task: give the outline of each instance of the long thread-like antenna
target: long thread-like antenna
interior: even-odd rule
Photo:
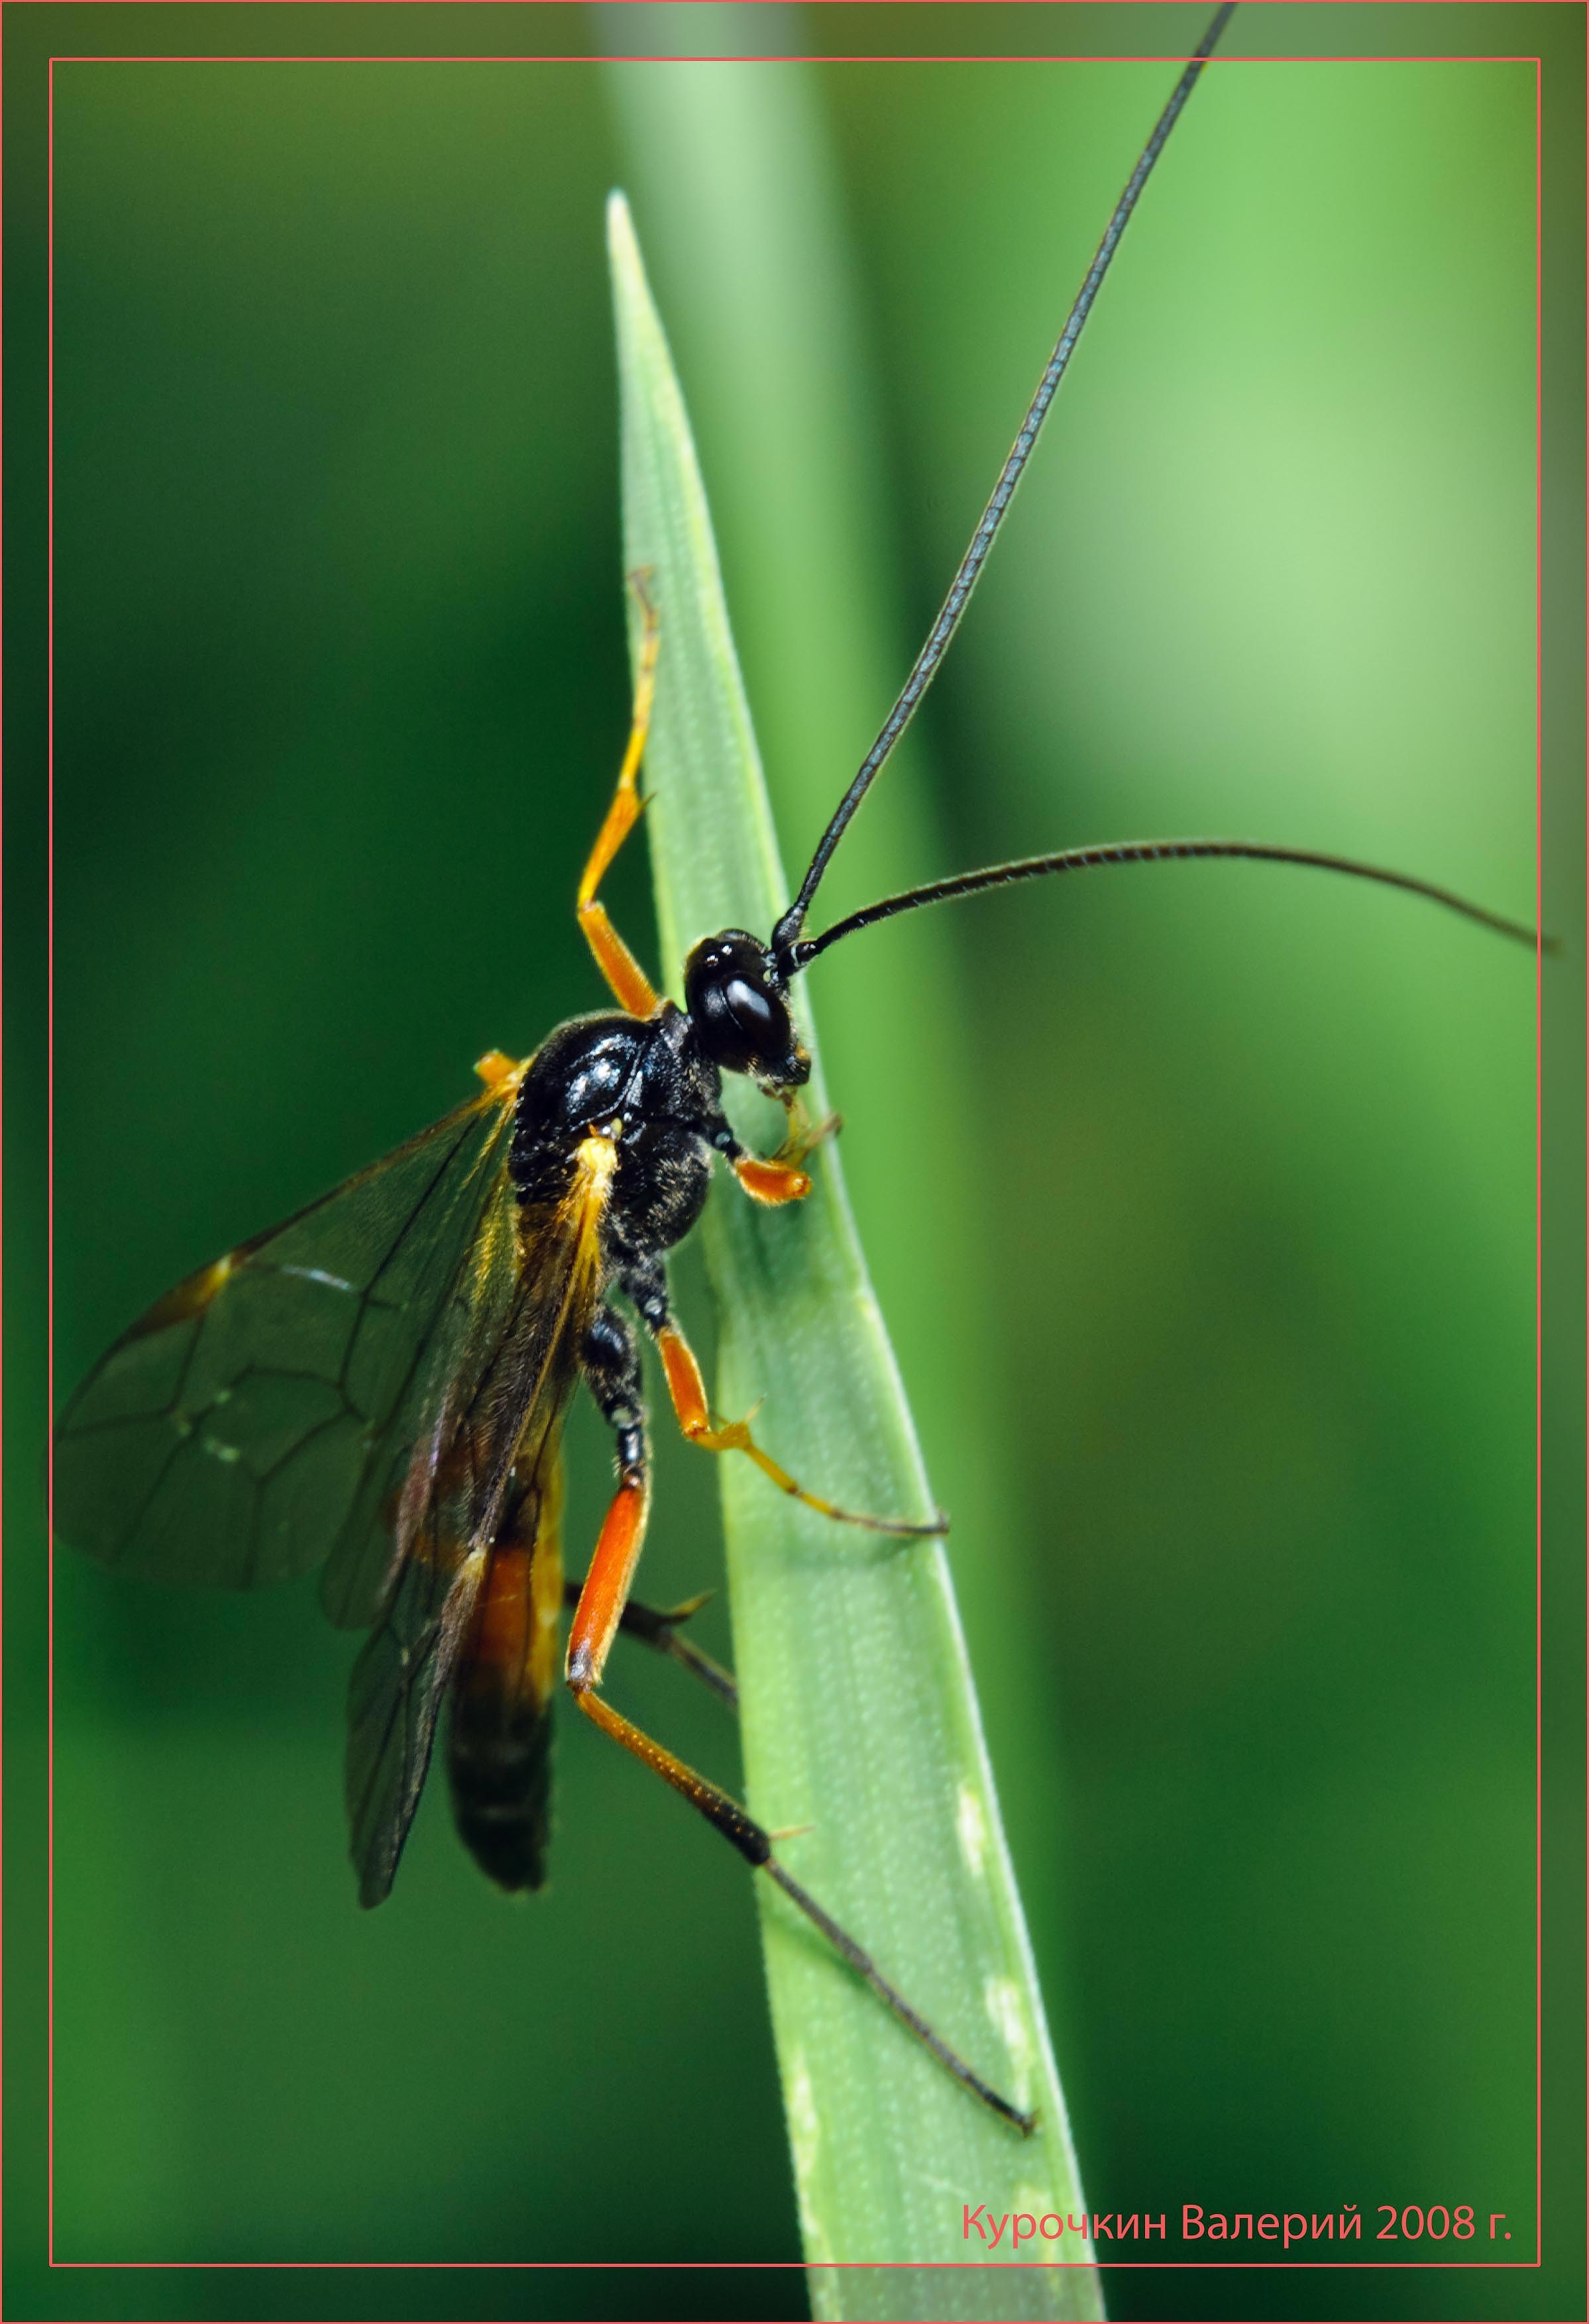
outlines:
[[[771,947],[784,973],[790,973],[804,919],[824,872],[849,821],[912,716],[955,633],[1132,211],[1164,145],[1234,10],[1235,0],[1227,0],[1217,11],[1162,113],[1122,192],[941,609],[887,718],[818,844],[796,899],[772,932]]]
[[[1540,938],[1534,927],[1476,904],[1435,883],[1360,861],[1320,852],[1240,840],[1190,838],[1100,844],[1016,861],[937,881],[881,900],[847,917],[814,939],[795,941],[784,973],[794,974],[840,939],[864,927],[919,907],[965,897],[988,889],[1035,878],[1119,864],[1178,860],[1218,858],[1280,862],[1325,870],[1384,884],[1431,900],[1500,934],[1545,950],[1556,949],[1553,938]]]

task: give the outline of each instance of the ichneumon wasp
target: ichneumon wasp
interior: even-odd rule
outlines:
[[[677,1619],[629,1602],[649,1493],[644,1414],[633,1329],[607,1295],[619,1290],[658,1343],[677,1416],[692,1442],[753,1458],[773,1484],[845,1522],[909,1534],[903,1519],[838,1510],[776,1467],[741,1423],[718,1424],[670,1310],[661,1258],[698,1216],[716,1155],[757,1202],[799,1200],[813,1130],[799,1109],[807,1065],[790,1006],[790,985],[826,949],[877,921],[1002,883],[1162,857],[1243,857],[1321,868],[1400,887],[1531,943],[1534,933],[1420,880],[1333,855],[1236,840],[1153,841],[1068,850],[943,879],[879,900],[814,936],[805,931],[820,881],[850,818],[908,723],[950,641],[1137,198],[1231,12],[1221,9],[1134,171],[938,620],[895,705],[818,844],[794,902],[766,936],[728,929],[696,946],[686,967],[684,1010],[659,999],[600,904],[600,881],[639,815],[638,778],[667,611],[649,606],[631,740],[614,799],[578,889],[579,919],[620,1011],[560,1027],[530,1059],[483,1059],[484,1094],[274,1231],[240,1245],[165,1296],[110,1352],[68,1408],[58,1436],[57,1513],[63,1537],[125,1569],[245,1588],[326,1563],[326,1606],[337,1623],[369,1629],[350,1702],[349,1811],[362,1897],[373,1904],[388,1892],[447,1702],[454,1805],[464,1838],[487,1871],[509,1888],[537,1884],[547,1829],[548,1729],[565,1596],[576,1606],[563,1673],[584,1714],[674,1786],[785,1892],[970,2090],[1024,2127],[1026,2118],[951,2052],[778,1861],[770,1839],[729,1799],[627,1722],[600,1691],[609,1646],[624,1626],[728,1688],[679,1636]],[[619,1483],[583,1586],[566,1591],[558,1543],[560,1424],[581,1378],[615,1433]],[[790,1136],[767,1160],[738,1147],[718,1102],[721,1073],[744,1074],[787,1106]]]

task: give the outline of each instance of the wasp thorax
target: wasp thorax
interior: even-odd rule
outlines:
[[[771,953],[757,938],[743,930],[726,930],[696,945],[685,966],[685,1003],[705,1054],[722,1069],[744,1074],[771,1088],[802,1085],[809,1077],[810,1061],[798,1038]]]

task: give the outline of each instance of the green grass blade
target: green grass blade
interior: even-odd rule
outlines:
[[[962,2209],[1081,2216],[1082,2200],[942,1547],[839,1528],[781,1499],[744,1462],[724,1462],[723,1489],[749,1804],[771,1827],[812,1826],[780,1850],[790,1868],[845,1923],[952,2043],[1008,2096],[1039,2111],[1039,2132],[1025,2142],[979,2107],[909,2038],[763,1880],[760,1884],[770,1985],[806,2252],[810,2262],[975,2260]],[[608,219],[621,356],[625,560],[649,568],[663,630],[657,708],[647,762],[648,822],[664,959],[677,964],[696,938],[725,925],[766,931],[787,895],[723,596],[711,528],[680,394],[621,197]],[[878,1513],[928,1515],[934,1500],[830,1147],[818,1158],[813,1195],[796,1211],[760,1213],[726,1186],[715,1194],[703,1231],[722,1316],[718,1398],[730,1414],[767,1397],[760,1430],[771,1450],[813,1488]],[[1101,2312],[1095,2275],[1079,2268],[897,2275],[819,2268],[813,2296],[825,2315],[1093,2316]],[[781,1118],[744,1088],[727,1093],[737,1128],[767,1150]],[[1044,2257],[1086,2258],[1084,2241],[1041,2244]],[[825,1106],[818,1066],[811,1102]]]

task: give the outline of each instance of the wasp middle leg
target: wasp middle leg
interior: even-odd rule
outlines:
[[[661,1268],[633,1269],[623,1284],[656,1338],[678,1423],[688,1441],[710,1452],[743,1452],[779,1489],[808,1508],[830,1518],[873,1531],[910,1537],[944,1534],[948,1523],[941,1514],[928,1521],[878,1517],[850,1510],[804,1488],[755,1441],[746,1420],[714,1424],[698,1363],[681,1331],[670,1317]]]
[[[608,1521],[615,1538],[633,1534],[633,1547],[624,1564],[624,1594],[617,1619],[618,1627],[691,1673],[733,1709],[738,1709],[737,1689],[731,1673],[679,1634],[680,1628],[706,1600],[700,1597],[673,1609],[657,1609],[629,1599],[626,1584],[639,1554],[648,1491],[649,1453],[644,1427],[643,1384],[633,1334],[624,1318],[609,1305],[599,1308],[587,1333],[580,1368],[604,1417],[614,1430],[619,1484]],[[586,1583],[569,1580],[565,1586],[565,1601],[577,1610],[584,1600]]]

